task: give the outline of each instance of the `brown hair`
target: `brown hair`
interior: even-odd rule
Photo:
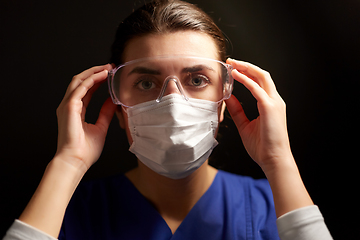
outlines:
[[[213,38],[218,48],[220,60],[225,61],[226,59],[226,44],[225,39],[221,31],[214,22],[209,15],[195,5],[179,0],[155,0],[147,3],[135,11],[124,20],[119,26],[116,33],[115,40],[112,46],[111,53],[111,63],[118,65],[123,63],[122,56],[125,48],[127,44],[131,39],[149,34],[158,34],[189,30],[202,32],[207,34]]]

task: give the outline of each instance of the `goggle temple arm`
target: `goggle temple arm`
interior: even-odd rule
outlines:
[[[114,104],[119,105],[121,104],[119,100],[116,97],[113,91],[114,87],[113,89],[113,81],[114,75],[116,71],[116,70],[113,69],[109,71],[108,74],[107,78],[108,88],[109,93]]]
[[[231,95],[233,90],[234,80],[232,76],[232,72],[234,69],[230,64],[226,64],[224,63],[225,67],[226,66],[228,73],[228,78],[226,82],[225,84],[224,82],[224,86],[225,92],[223,100],[224,99],[229,99]]]

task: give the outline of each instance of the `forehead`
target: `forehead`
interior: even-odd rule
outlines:
[[[160,34],[150,34],[132,39],[130,40],[125,49],[123,55],[124,62],[126,62],[140,58],[160,56],[171,55],[183,55],[203,57],[215,59],[219,59],[217,46],[216,46],[214,41],[211,37],[204,33],[192,31],[179,31],[179,32]]]

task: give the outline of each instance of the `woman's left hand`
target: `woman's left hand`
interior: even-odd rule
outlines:
[[[234,68],[232,75],[235,79],[241,83],[250,91],[257,101],[259,116],[255,119],[251,121],[247,118],[239,101],[233,96],[225,102],[227,107],[237,127],[245,147],[250,156],[257,162],[264,172],[268,179],[272,190],[275,206],[275,210],[278,217],[286,213],[306,206],[314,205],[304,185],[291,152],[288,136],[286,122],[286,108],[284,102],[278,93],[269,73],[249,63],[228,59],[227,63],[231,64]]]
[[[293,159],[290,148],[286,123],[286,107],[284,102],[277,91],[274,83],[269,73],[249,63],[228,59],[227,63],[232,65],[234,69],[232,72],[234,79],[243,84],[252,94],[257,101],[259,116],[255,119],[250,121],[245,114],[241,105],[234,95],[226,101],[227,108],[230,114],[237,127],[244,145],[248,153],[252,158],[265,172],[283,161],[284,158]]]

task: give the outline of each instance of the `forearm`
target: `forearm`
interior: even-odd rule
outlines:
[[[291,154],[285,159],[277,164],[267,168],[266,170],[263,169],[266,175],[272,189],[275,206],[276,215],[279,217],[288,212],[307,206],[314,205],[304,185],[297,167],[296,163]]]
[[[61,227],[65,211],[73,193],[85,172],[74,166],[62,160],[58,157],[55,157],[48,165],[41,181],[33,196],[25,209],[19,218],[22,221],[56,238],[57,238]]]

